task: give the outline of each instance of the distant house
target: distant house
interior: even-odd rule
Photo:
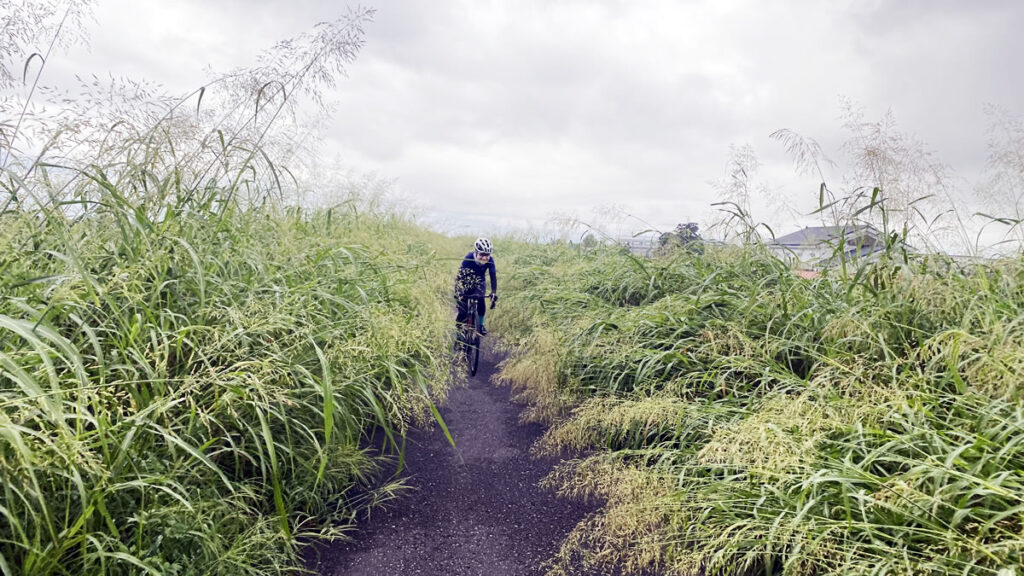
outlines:
[[[859,258],[868,256],[885,250],[885,241],[880,231],[870,226],[825,226],[821,227],[806,227],[801,230],[775,239],[767,245],[779,258],[799,267],[818,267],[826,265],[829,260],[841,253],[848,258]]]
[[[656,238],[649,236],[641,236],[621,239],[617,241],[626,247],[632,255],[643,257],[650,257],[657,245]]]

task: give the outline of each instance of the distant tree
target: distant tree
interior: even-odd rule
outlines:
[[[699,234],[699,227],[697,223],[693,222],[684,223],[678,224],[675,230],[676,235],[684,245],[694,242],[698,242],[702,240]]]
[[[589,232],[581,239],[581,245],[584,250],[591,250],[597,247],[599,243],[597,239],[593,233]]]
[[[703,253],[703,240],[699,233],[699,227],[696,222],[679,223],[672,232],[665,232],[660,235],[657,242],[658,246],[657,253],[661,255],[667,254],[680,249],[684,249],[696,253]]]

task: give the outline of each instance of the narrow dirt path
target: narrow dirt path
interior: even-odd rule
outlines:
[[[519,406],[509,400],[509,390],[488,383],[494,369],[494,358],[484,357],[476,377],[469,380],[468,387],[455,390],[441,412],[458,446],[453,450],[440,430],[413,433],[408,440],[406,462],[411,485],[417,489],[390,505],[388,510],[373,513],[369,522],[359,528],[353,543],[335,543],[321,547],[309,566],[323,576],[402,575],[435,576],[518,576],[543,574],[540,564],[553,555],[567,532],[594,507],[557,499],[552,493],[538,489],[538,481],[549,472],[557,460],[531,458],[529,448],[542,432],[540,425],[518,425]]]

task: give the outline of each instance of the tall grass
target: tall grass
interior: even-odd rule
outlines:
[[[761,247],[710,247],[702,254],[683,251],[659,260],[638,260],[614,246],[583,251],[573,247],[522,245],[505,262],[515,279],[505,292],[508,313],[492,322],[511,354],[500,376],[533,402],[524,416],[553,424],[536,450],[576,455],[548,478],[547,485],[567,496],[604,499],[603,511],[578,525],[549,566],[551,574],[571,573],[576,565],[595,572],[616,567],[630,574],[656,570],[669,574],[1015,574],[1024,559],[1024,403],[1019,374],[1024,362],[1024,260],[995,261],[966,270],[936,257],[907,257],[894,250],[878,261],[833,269],[814,281],[800,278]]]
[[[3,213],[0,300],[0,516],[0,570],[5,574],[228,574],[285,572],[294,565],[298,537],[340,535],[357,513],[400,486],[375,482],[376,464],[364,447],[377,429],[396,453],[405,425],[429,417],[432,398],[445,395],[448,371],[442,369],[449,313],[441,296],[448,274],[434,263],[431,236],[387,215],[359,212],[356,198],[347,206],[311,212],[268,205],[257,209],[217,201],[226,191],[174,196],[154,218],[96,173],[95,207],[72,216],[58,210],[19,210]]]
[[[451,271],[434,254],[450,244],[364,195],[318,190],[324,207],[310,209],[295,200],[311,184],[303,179],[295,122],[280,130],[278,119],[297,115],[296,94],[317,98],[360,48],[367,11],[359,11],[263,54],[259,67],[227,74],[184,100],[114,89],[112,101],[75,103],[67,118],[20,117],[13,131],[5,131],[0,169],[0,575],[157,574],[276,574],[298,572],[298,551],[311,537],[343,538],[359,513],[402,490],[402,482],[382,477],[381,458],[399,459],[407,426],[431,420],[452,379],[446,357],[451,320],[446,295]],[[19,108],[11,99],[0,112]]]

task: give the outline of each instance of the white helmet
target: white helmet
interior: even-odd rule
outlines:
[[[478,238],[475,242],[475,248],[476,252],[483,254],[490,254],[492,251],[492,244],[488,239],[484,238]]]

